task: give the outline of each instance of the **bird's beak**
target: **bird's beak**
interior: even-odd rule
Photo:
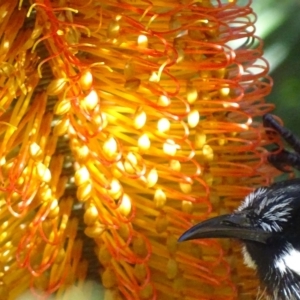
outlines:
[[[209,238],[236,238],[234,239],[253,241],[266,244],[268,239],[271,237],[272,233],[253,227],[247,217],[241,214],[229,214],[231,215],[226,215],[215,217],[195,225],[188,230],[179,238],[179,242],[196,239]]]

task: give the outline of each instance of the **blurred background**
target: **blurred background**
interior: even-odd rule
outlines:
[[[289,128],[293,131],[300,137],[300,48],[300,0],[289,0],[285,1],[271,0],[253,0],[253,8],[258,17],[257,24],[257,35],[263,39],[265,44],[265,57],[268,61],[270,65],[270,74],[274,80],[274,84],[272,92],[267,98],[268,102],[276,103],[276,110],[273,112],[280,117],[284,122],[285,126]]]

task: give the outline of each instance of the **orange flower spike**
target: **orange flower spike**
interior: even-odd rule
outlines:
[[[67,3],[46,1],[33,3],[25,17],[25,8],[15,11],[16,1],[0,5],[1,19],[0,36],[9,29],[10,34],[3,38],[0,47],[0,72],[3,76],[0,106],[4,109],[0,116],[0,122],[9,124],[2,130],[4,138],[0,151],[2,188],[6,203],[0,214],[1,219],[9,221],[10,227],[22,227],[23,237],[5,227],[2,243],[10,240],[9,268],[5,274],[5,284],[10,287],[16,283],[13,271],[22,278],[17,288],[10,288],[12,300],[30,284],[34,293],[50,294],[58,290],[57,296],[71,297],[71,292],[64,292],[65,287],[78,279],[82,282],[86,275],[85,246],[89,239],[76,239],[83,225],[85,234],[94,240],[95,251],[102,266],[101,279],[107,297],[115,299],[168,299],[170,295],[181,298],[198,299],[231,299],[236,297],[236,287],[232,282],[231,271],[223,256],[232,250],[228,244],[223,248],[216,241],[198,241],[191,244],[177,245],[176,237],[193,222],[232,208],[255,186],[266,184],[272,178],[263,167],[265,151],[260,147],[266,144],[258,124],[252,122],[253,118],[271,110],[272,106],[265,103],[263,97],[270,91],[271,82],[261,80],[266,76],[269,67],[262,57],[262,42],[253,36],[255,17],[249,3],[241,6],[235,1],[220,3],[206,0],[190,3],[141,2],[129,3],[111,0],[108,6],[98,7],[93,1],[75,0]],[[12,258],[15,252],[18,257],[19,267]],[[35,92],[41,88],[46,92],[41,96]],[[21,35],[23,21],[28,22]],[[243,45],[242,38],[250,38]],[[70,171],[73,164],[76,172]],[[17,97],[15,105],[10,104]],[[94,256],[92,266],[97,262]]]

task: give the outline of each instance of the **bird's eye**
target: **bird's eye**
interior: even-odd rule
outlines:
[[[243,227],[245,228],[251,226],[252,226],[252,218],[248,216],[248,214],[243,213],[241,214],[233,214],[228,217],[228,218],[223,220],[222,223],[224,225],[228,225],[232,227],[236,227],[239,228]]]
[[[222,221],[223,226],[224,225],[228,225],[236,227],[242,227],[238,224],[236,224],[236,223],[229,220],[226,220]]]

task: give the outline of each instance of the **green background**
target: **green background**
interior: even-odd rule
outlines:
[[[291,129],[294,133],[300,137],[300,0],[254,0],[252,7],[258,18],[256,25],[257,29],[256,34],[264,40],[265,48],[264,46],[265,57],[268,61],[270,65],[270,74],[274,81],[273,88],[271,94],[267,97],[267,101],[277,104],[274,113],[280,117],[284,122],[285,126]]]

